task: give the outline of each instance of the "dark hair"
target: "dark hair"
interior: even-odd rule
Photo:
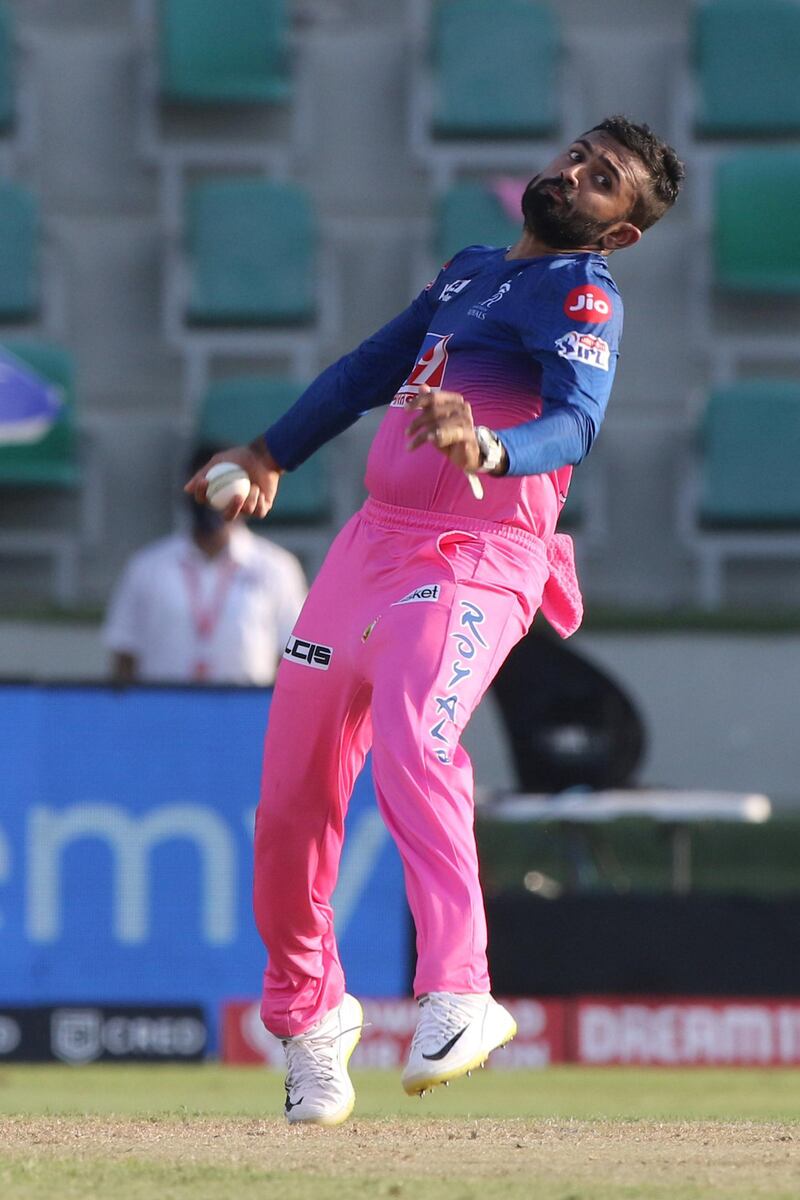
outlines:
[[[643,232],[660,219],[677,198],[685,173],[684,164],[678,157],[674,149],[655,135],[648,125],[633,123],[623,115],[618,114],[605,119],[588,132],[601,131],[606,133],[638,157],[649,175],[650,185],[641,191],[627,219]]]

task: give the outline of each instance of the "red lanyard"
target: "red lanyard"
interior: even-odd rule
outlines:
[[[207,606],[202,606],[200,577],[197,562],[193,559],[185,559],[182,564],[185,578],[190,612],[200,655],[193,665],[190,678],[199,681],[209,678],[209,664],[202,652],[203,644],[210,642],[216,630],[224,610],[228,594],[238,565],[227,555],[218,566],[210,600]]]

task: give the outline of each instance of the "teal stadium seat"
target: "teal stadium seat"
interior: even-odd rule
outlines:
[[[210,385],[203,402],[196,427],[196,438],[199,442],[225,446],[249,442],[277,419],[298,398],[304,385],[294,380],[270,376],[265,377],[243,376],[224,379]],[[310,524],[327,520],[330,516],[330,504],[327,455],[324,447],[298,468],[282,478],[271,521],[289,524]]]
[[[696,559],[698,599],[702,607],[712,611],[720,608],[725,594],[725,563],[730,560],[789,561],[796,565],[800,558],[800,480],[796,467],[796,448],[800,439],[800,380],[754,377],[716,388],[709,397],[700,428],[693,470],[678,493],[678,519],[687,547]]]
[[[434,86],[433,133],[439,138],[521,139],[540,138],[552,134],[558,126],[556,73],[559,45],[554,16],[549,6],[532,0],[437,0],[433,13],[432,39]]]
[[[37,441],[0,445],[0,488],[12,490],[74,490],[84,483],[78,452],[78,443],[75,414],[75,375],[72,356],[59,346],[46,342],[4,341],[1,348],[4,354],[16,357],[44,380],[58,388],[62,403],[57,419],[51,428]],[[73,531],[62,528],[20,528],[0,521],[0,556],[48,557],[52,564],[52,597],[59,605],[73,605],[77,596],[79,539]],[[90,515],[84,509],[84,519]]]
[[[436,253],[440,262],[446,261],[456,252],[466,246],[473,244],[500,246],[510,245],[517,241],[521,233],[522,216],[517,220],[512,220],[505,211],[500,201],[485,184],[477,182],[464,182],[453,185],[444,193],[439,202],[436,236]]]
[[[161,0],[160,18],[161,90],[165,100],[187,104],[254,104],[277,103],[287,100],[290,90],[287,47],[288,29],[285,0]]]
[[[3,341],[3,354],[14,356],[60,391],[62,404],[55,424],[37,441],[0,445],[0,488],[12,490],[74,490],[84,482],[78,455],[78,442],[75,417],[75,390],[73,361],[70,354],[57,345],[41,342]],[[52,564],[52,599],[64,607],[73,604],[77,596],[79,539],[73,531],[62,528],[20,528],[0,521],[0,556],[48,557]]]
[[[717,285],[731,291],[788,295],[800,293],[800,151],[780,150],[753,150],[723,161],[717,166],[714,205],[714,276]]]
[[[800,528],[800,474],[797,468],[797,448],[800,443],[800,382],[777,379],[756,379],[737,382],[714,391],[710,397],[703,419],[700,512],[700,524],[708,528],[729,529]]]
[[[38,202],[30,191],[10,181],[1,181],[0,186],[0,323],[28,322],[37,316],[40,302],[39,289],[39,243],[40,231]]]
[[[61,392],[62,404],[58,419],[45,436],[35,442],[0,446],[0,486],[72,488],[80,483],[81,475],[78,458],[75,410],[75,384],[73,360],[69,353],[60,347],[49,343],[4,341],[2,345],[3,349],[25,363],[44,379],[57,386]]]
[[[316,227],[308,193],[300,187],[250,176],[209,180],[191,187],[187,198],[186,249],[191,277],[188,316],[192,323],[202,325],[298,325],[310,323],[315,316],[315,273]]]
[[[13,29],[10,11],[7,3],[0,3],[0,135],[6,135],[12,132],[15,118],[14,85],[14,62]]]
[[[711,0],[696,7],[693,19],[693,35],[697,100],[695,123],[698,134],[711,137],[785,136],[800,133],[800,4],[795,0]]]

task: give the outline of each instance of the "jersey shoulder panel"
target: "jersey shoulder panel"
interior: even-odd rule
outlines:
[[[584,285],[593,285],[608,289],[616,296],[620,295],[604,257],[599,255],[582,253],[573,255],[554,255],[545,263],[544,272],[547,285],[557,290]]]
[[[565,323],[589,328],[601,325],[618,337],[622,329],[623,307],[622,298],[603,257],[597,255],[580,254],[567,256],[554,256],[545,268],[544,277],[539,279],[538,296],[542,321],[546,327],[559,328]]]

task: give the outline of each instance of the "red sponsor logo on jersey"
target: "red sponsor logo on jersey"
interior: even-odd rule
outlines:
[[[613,308],[611,297],[601,287],[586,284],[572,289],[568,294],[564,303],[564,313],[569,317],[575,320],[587,323],[598,323],[606,321],[612,316]]]
[[[452,335],[441,335],[426,333],[421,354],[410,374],[391,402],[391,407],[405,407],[414,400],[422,383],[432,388],[442,387],[448,357],[447,344]]]

